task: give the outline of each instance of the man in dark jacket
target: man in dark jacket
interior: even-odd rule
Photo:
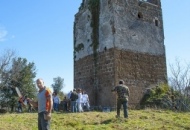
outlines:
[[[120,113],[121,105],[123,105],[124,117],[124,118],[128,118],[128,108],[127,110],[128,104],[128,99],[130,92],[129,93],[129,89],[125,84],[124,86],[124,82],[125,81],[121,80],[119,81],[119,85],[113,88],[112,91],[113,92],[115,91],[117,94],[117,114],[116,116],[117,118],[120,117]]]
[[[71,103],[71,111],[73,112],[77,112],[77,103],[78,95],[75,88],[74,90],[73,88],[73,92],[72,92],[70,97]]]

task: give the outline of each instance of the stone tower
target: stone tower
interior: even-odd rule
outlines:
[[[110,91],[116,84],[117,86],[119,80],[123,79],[130,90],[129,105],[138,105],[146,88],[159,83],[167,82],[167,77],[166,62],[164,40],[164,35],[162,13],[161,4],[160,0],[83,0],[79,9],[79,12],[75,15],[74,30],[74,87],[84,89],[89,95],[91,105],[96,106],[110,106],[114,107],[116,102],[116,96]]]

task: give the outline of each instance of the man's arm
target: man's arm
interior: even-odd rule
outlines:
[[[87,102],[89,102],[89,98],[87,94],[86,93]]]
[[[70,100],[73,99],[73,93],[71,93],[70,96]]]
[[[52,113],[51,112],[53,105],[53,101],[51,96],[48,96],[46,99],[49,105],[48,109],[47,110],[48,113]]]
[[[113,87],[111,91],[112,92],[116,91],[116,87]]]
[[[130,96],[130,91],[128,87],[128,96]]]
[[[32,104],[35,108],[36,107],[38,106],[38,102],[36,100],[36,102],[30,99],[27,99],[31,105]]]

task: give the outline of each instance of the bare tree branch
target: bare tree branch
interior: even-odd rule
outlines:
[[[175,60],[175,65],[171,65],[170,63],[171,77],[170,76],[169,81],[172,87],[176,90],[177,90],[182,93],[185,93],[186,89],[186,88],[190,86],[190,64],[186,64],[185,68],[178,59]]]

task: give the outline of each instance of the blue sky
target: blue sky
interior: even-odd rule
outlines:
[[[63,91],[66,92],[70,91],[73,87],[73,28],[74,16],[77,12],[82,0],[14,0],[0,0],[0,53],[7,49],[11,49],[16,51],[17,55],[28,60],[28,62],[34,62],[36,66],[37,72],[37,78],[39,77],[44,79],[46,85],[50,87],[53,82],[53,78],[59,76],[64,78],[65,87],[64,87]],[[190,46],[189,42],[190,34],[190,19],[189,15],[190,11],[189,4],[190,6],[190,0],[162,0],[163,17],[164,27],[166,54],[167,65],[175,62],[175,58],[180,58],[182,62],[186,62],[190,63],[189,54],[190,56]]]

